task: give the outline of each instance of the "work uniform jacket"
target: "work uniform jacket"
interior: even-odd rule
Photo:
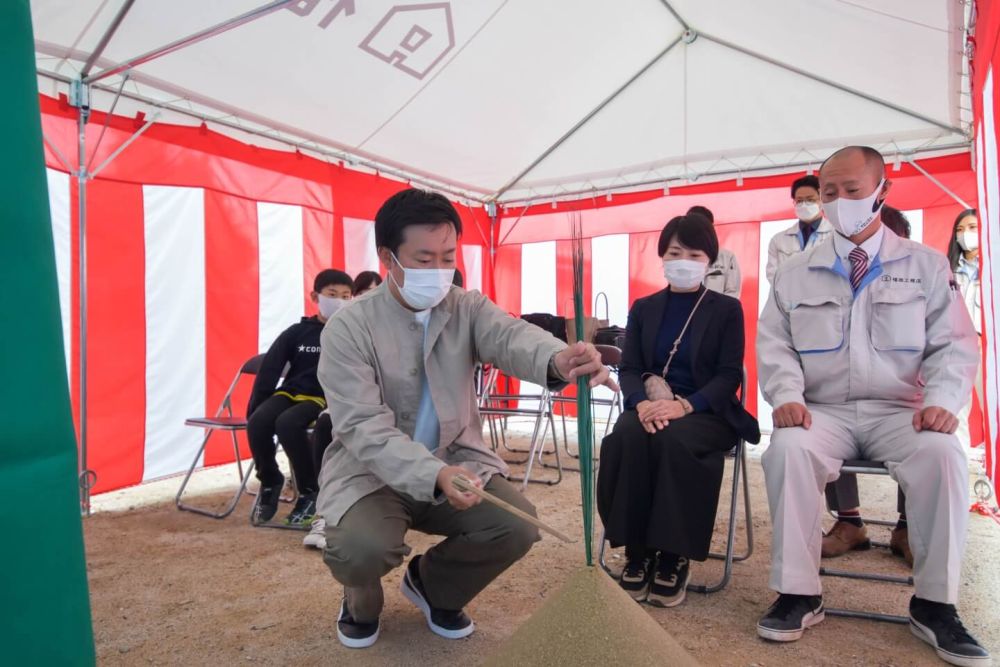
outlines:
[[[766,275],[769,282],[773,284],[775,274],[779,266],[792,257],[818,245],[830,238],[834,230],[830,222],[822,218],[816,230],[811,235],[805,249],[802,242],[803,238],[799,222],[776,235],[770,241],[768,251],[768,260],[766,268]]]
[[[444,465],[463,465],[486,482],[493,474],[507,474],[506,464],[484,444],[473,379],[477,363],[489,363],[518,378],[559,390],[565,383],[549,377],[549,361],[567,345],[528,322],[511,317],[482,294],[453,287],[444,300],[432,310],[426,333],[413,312],[400,305],[385,283],[339,311],[328,322],[322,334],[318,377],[326,395],[334,439],[323,456],[318,504],[320,514],[333,526],[357,500],[385,486],[419,501],[435,501],[437,474]],[[440,440],[433,452],[413,438],[421,398],[424,368],[440,426]]]
[[[790,402],[840,405],[849,401],[882,400],[913,408],[937,406],[956,414],[969,395],[979,356],[976,334],[945,256],[918,243],[900,238],[886,228],[882,244],[856,294],[852,289],[848,268],[838,255],[832,238],[787,261],[777,270],[769,300],[759,320],[757,346],[761,390],[771,406],[777,407]]]
[[[741,272],[735,254],[726,249],[720,247],[716,261],[708,267],[703,284],[710,290],[738,299],[740,298],[741,284]]]

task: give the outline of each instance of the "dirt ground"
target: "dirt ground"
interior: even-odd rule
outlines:
[[[101,665],[211,665],[256,664],[339,665],[479,665],[583,564],[583,549],[546,537],[467,608],[477,624],[477,632],[466,640],[448,641],[431,634],[419,612],[398,593],[401,568],[385,578],[386,600],[381,637],[374,647],[361,651],[342,648],[335,636],[335,617],[342,593],[316,551],[301,547],[301,532],[252,528],[248,521],[251,499],[246,496],[232,516],[222,522],[176,510],[171,502],[97,513],[84,521],[95,637]],[[647,608],[648,614],[704,665],[941,665],[931,649],[911,635],[907,626],[830,617],[794,645],[769,644],[755,637],[754,624],[774,596],[767,588],[770,530],[759,452],[754,451],[750,465],[754,541],[752,558],[735,565],[732,581],[724,591],[709,595],[690,593],[686,602],[673,610]],[[960,609],[967,626],[994,655],[1000,655],[1000,527],[988,518],[972,515],[964,567]],[[832,607],[846,606],[904,614],[911,590],[901,585],[826,578],[826,604]],[[527,493],[543,519],[570,534],[582,534],[579,476],[569,472],[559,486],[530,485]],[[889,479],[866,477],[861,480],[863,502],[877,514],[890,519],[895,505],[895,488]],[[880,548],[838,559],[836,567],[906,573],[906,565]],[[716,578],[721,570],[719,561],[695,565],[693,582]],[[439,539],[412,532],[408,542],[419,554]],[[731,462],[727,465],[719,517],[726,519]],[[198,500],[221,505],[225,496],[215,493]],[[741,551],[746,544],[743,521],[739,521],[738,545]],[[888,529],[875,527],[873,538],[888,541]],[[609,553],[610,566],[621,568],[621,558]],[[722,546],[722,520],[716,530],[716,544]],[[163,483],[176,490],[179,479]],[[656,655],[647,664],[659,664]]]

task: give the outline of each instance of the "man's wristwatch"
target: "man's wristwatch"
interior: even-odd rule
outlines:
[[[694,412],[693,407],[688,400],[682,397],[677,397],[682,406],[685,416]]]

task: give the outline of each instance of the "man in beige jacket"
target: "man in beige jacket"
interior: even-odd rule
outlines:
[[[591,384],[615,385],[594,346],[578,343],[570,347],[532,324],[513,318],[479,293],[451,286],[462,223],[453,206],[441,195],[410,189],[394,195],[382,206],[375,219],[376,246],[389,277],[380,287],[358,299],[330,320],[322,335],[318,375],[329,406],[334,440],[323,456],[318,507],[327,524],[324,560],[345,591],[338,619],[338,637],[346,647],[369,647],[377,640],[383,600],[381,577],[401,564],[410,551],[403,538],[410,528],[448,538],[408,563],[401,592],[423,612],[433,633],[454,640],[472,634],[475,625],[462,608],[507,568],[525,554],[539,537],[534,527],[453,487],[452,480],[459,475],[529,513],[535,508],[506,480],[507,466],[484,444],[473,381],[477,363],[492,363],[515,377],[556,389],[582,375],[591,375]]]

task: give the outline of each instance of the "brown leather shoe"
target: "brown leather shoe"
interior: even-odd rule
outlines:
[[[865,550],[870,549],[871,543],[867,536],[866,526],[858,527],[851,523],[838,520],[827,534],[823,537],[821,554],[823,558],[829,558],[841,556],[852,550]]]
[[[889,546],[892,553],[904,559],[911,568],[913,567],[913,555],[908,540],[908,527],[897,527],[892,529]]]

